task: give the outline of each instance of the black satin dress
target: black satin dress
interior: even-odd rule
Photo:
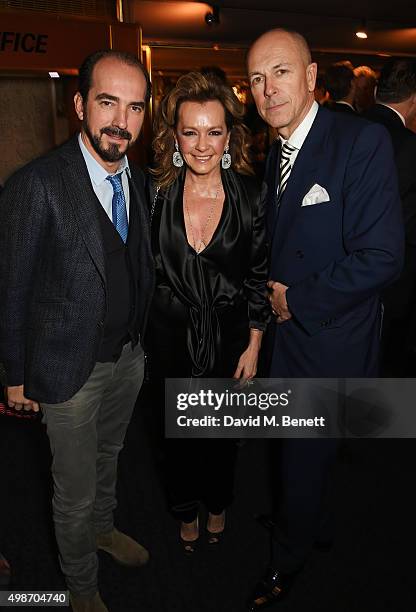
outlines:
[[[255,179],[228,170],[221,173],[225,197],[221,218],[208,246],[198,255],[187,240],[183,210],[183,190],[185,175],[184,170],[176,182],[163,194],[159,193],[152,219],[152,246],[156,268],[156,286],[150,312],[146,338],[146,347],[150,357],[150,372],[155,392],[159,391],[159,402],[163,404],[163,379],[169,377],[231,377],[236,369],[240,355],[248,346],[250,328],[264,330],[269,316],[269,306],[266,297],[267,269],[263,201],[260,188]],[[200,500],[204,502],[210,512],[218,514],[231,503],[236,444],[231,440],[165,440],[168,494],[170,505],[175,515],[185,521],[190,522],[196,517]]]

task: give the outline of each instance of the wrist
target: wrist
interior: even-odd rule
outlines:
[[[249,348],[256,348],[258,352],[259,348],[260,349],[262,341],[263,331],[251,327],[250,331]]]

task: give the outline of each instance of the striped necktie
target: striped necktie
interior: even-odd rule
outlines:
[[[124,243],[126,243],[128,232],[128,222],[126,204],[124,192],[121,179],[121,173],[105,177],[111,184],[113,188],[112,209],[112,217],[114,226],[121,237]]]
[[[282,147],[281,151],[280,162],[280,169],[279,186],[277,203],[279,205],[285,191],[292,167],[291,163],[291,157],[292,153],[296,150],[293,146],[285,142]]]

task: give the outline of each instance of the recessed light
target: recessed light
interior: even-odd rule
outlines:
[[[52,78],[60,78],[60,76],[58,72],[51,71],[50,73],[49,71],[49,76]]]
[[[360,24],[355,33],[356,37],[360,38],[361,39],[368,39],[366,23],[366,19],[362,19]]]

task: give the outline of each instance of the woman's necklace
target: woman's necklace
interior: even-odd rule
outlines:
[[[197,249],[193,225],[191,219],[189,208],[187,202],[186,191],[187,189],[185,184],[184,188],[184,204],[188,219],[192,242],[193,248],[198,255],[203,249],[207,247],[207,241],[206,243],[205,233],[212,218],[214,210],[216,206],[219,193],[221,186],[221,182],[219,182],[217,186],[216,192],[205,222],[201,230],[201,236],[199,246]]]

